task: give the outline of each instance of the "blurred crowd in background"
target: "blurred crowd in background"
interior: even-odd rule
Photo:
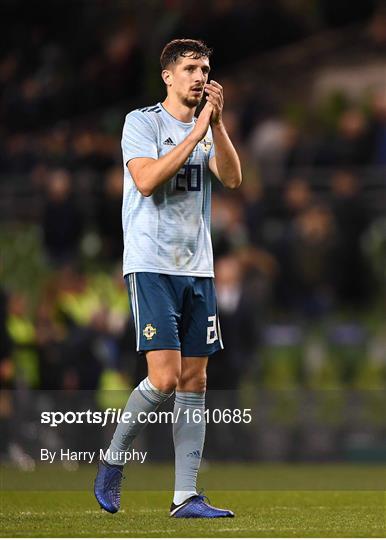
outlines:
[[[144,361],[136,356],[127,293],[121,274],[122,242],[121,214],[122,178],[120,135],[126,112],[164,99],[158,60],[163,44],[175,37],[203,38],[213,49],[213,77],[224,85],[225,102],[224,123],[241,156],[244,181],[239,191],[227,191],[213,178],[212,229],[219,311],[226,349],[214,357],[209,368],[209,388],[237,390],[242,384],[272,388],[383,388],[386,380],[386,344],[384,319],[386,244],[386,55],[386,3],[374,1],[240,1],[186,2],[175,0],[152,2],[82,2],[23,3],[22,17],[18,16],[21,2],[4,0],[1,5],[0,68],[0,210],[1,287],[0,304],[0,388],[88,390],[125,389],[136,384],[144,374]],[[7,402],[0,401],[0,422],[6,427]]]

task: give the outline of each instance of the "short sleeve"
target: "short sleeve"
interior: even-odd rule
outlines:
[[[157,159],[158,155],[156,134],[156,130],[150,119],[143,113],[139,111],[133,111],[127,115],[123,129],[122,138],[122,143],[121,141],[124,162],[125,164],[133,158],[146,157]]]

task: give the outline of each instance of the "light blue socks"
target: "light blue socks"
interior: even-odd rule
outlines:
[[[123,413],[132,413],[129,422],[120,421],[116,429],[108,450],[106,462],[112,465],[125,465],[124,452],[129,450],[135,438],[147,424],[147,422],[138,421],[138,415],[142,412],[146,413],[140,416],[142,420],[145,415],[157,409],[159,405],[171,396],[173,392],[170,394],[162,392],[153,385],[147,377],[133,390],[128,400]]]
[[[201,460],[204,444],[206,423],[204,415],[205,405],[205,392],[198,393],[192,392],[176,392],[175,396],[174,415],[173,434],[175,454],[175,490],[173,502],[177,505],[181,504],[188,498],[197,494],[196,487],[197,476]]]
[[[180,392],[176,391],[175,396],[173,434],[175,453],[175,490],[173,502],[177,505],[181,504],[188,498],[197,494],[196,483],[204,445],[206,423],[204,415],[205,405],[205,392],[198,393],[194,392]],[[161,403],[172,395],[160,391],[146,378],[134,389],[129,398],[123,413],[132,413],[129,422],[119,422],[108,450],[106,462],[112,465],[125,465],[124,453],[130,449],[135,438],[146,425],[146,423],[138,421],[138,416],[142,411],[146,414],[156,410]]]

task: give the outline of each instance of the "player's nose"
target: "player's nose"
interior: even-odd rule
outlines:
[[[201,84],[204,84],[206,79],[205,73],[201,70],[198,70],[197,76],[196,78],[197,80],[195,81]]]

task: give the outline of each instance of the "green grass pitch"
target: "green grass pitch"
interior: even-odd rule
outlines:
[[[385,467],[357,468],[357,478],[363,478],[355,484],[355,467],[293,466],[256,466],[216,465],[203,474],[199,485],[216,486],[206,492],[212,503],[219,506],[232,508],[237,516],[233,519],[211,520],[181,520],[169,518],[168,513],[172,492],[164,490],[129,491],[139,479],[127,469],[122,496],[122,510],[117,514],[111,515],[99,509],[91,491],[95,467],[83,467],[75,472],[45,468],[33,473],[21,473],[8,469],[1,469],[0,516],[0,536],[11,537],[242,537],[385,537],[386,495],[383,487],[385,480]],[[150,477],[172,477],[172,468],[168,466],[146,468]],[[261,490],[240,489],[244,479],[246,487],[250,478],[261,479]],[[328,477],[339,489],[327,489]],[[65,490],[74,486],[71,482],[78,483],[79,490]],[[232,478],[237,490],[229,490]],[[91,483],[89,491],[84,488],[86,483]],[[218,489],[223,481],[226,489]],[[285,476],[285,482],[278,481]],[[55,483],[55,491],[50,482]],[[270,482],[273,489],[268,489]]]

